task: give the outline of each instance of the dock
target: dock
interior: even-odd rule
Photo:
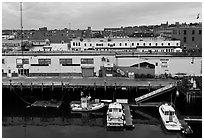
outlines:
[[[149,88],[156,88],[156,89],[169,85],[169,83],[172,83],[176,81],[172,79],[135,79],[116,77],[91,77],[87,78],[83,77],[56,77],[52,76],[54,77],[33,77],[17,78],[19,77],[13,78],[2,78],[2,87],[9,87],[11,86],[16,87],[20,87],[27,88],[25,87],[31,88],[29,87],[37,88],[53,86],[54,87],[61,87],[62,85],[65,87],[81,87],[85,86],[94,87],[138,87],[138,89]]]
[[[197,121],[201,122],[202,120],[202,116],[185,116],[184,119],[186,121]]]
[[[63,101],[51,101],[53,100],[49,101],[48,101],[41,100],[37,101],[32,104],[31,103],[31,107],[41,107],[48,108],[46,107],[55,108],[59,108],[61,106],[62,102]]]
[[[130,112],[130,108],[128,104],[123,104],[125,116],[126,126],[126,128],[133,128],[134,126],[132,122],[133,118],[132,120],[132,116]]]

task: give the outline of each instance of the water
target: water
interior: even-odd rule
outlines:
[[[115,128],[106,128],[106,109],[99,112],[87,113],[71,113],[68,108],[64,107],[58,109],[40,108],[23,108],[16,110],[15,108],[5,112],[3,116],[2,138],[24,138],[22,137],[30,138],[176,138],[187,137],[179,132],[170,132],[165,129],[161,121],[158,113],[155,114],[156,108],[131,108],[131,113],[133,116],[133,123],[136,127],[132,130],[128,130],[124,128],[119,129]]]
[[[194,123],[188,123],[192,128],[194,132],[192,135],[184,135],[179,132],[171,132],[166,130],[163,125],[161,119],[159,115],[158,108],[152,107],[135,107],[131,107],[131,113],[133,117],[133,123],[136,127],[132,130],[128,130],[124,128],[120,129],[112,128],[110,129],[106,127],[106,113],[107,107],[103,110],[98,112],[88,113],[71,113],[69,107],[66,103],[58,109],[42,108],[26,108],[26,104],[21,101],[18,97],[14,96],[15,94],[6,92],[3,90],[2,125],[2,138],[24,138],[22,137],[30,138],[180,138],[185,137],[202,138],[202,125],[200,122]],[[189,105],[187,106],[181,102],[179,102],[176,104],[180,112],[183,113],[195,110],[192,106],[189,111]],[[194,111],[194,116],[201,112],[197,107],[197,112]],[[193,103],[199,107],[202,103]],[[185,105],[187,108],[184,109]]]

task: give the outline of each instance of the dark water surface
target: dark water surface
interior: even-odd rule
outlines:
[[[158,108],[154,107],[131,107],[131,113],[133,117],[133,123],[136,127],[132,130],[128,130],[124,128],[119,129],[115,128],[110,128],[112,129],[106,127],[106,114],[107,108],[97,112],[89,113],[71,113],[68,103],[63,105],[58,109],[44,108],[26,108],[26,104],[12,93],[7,90],[3,89],[3,95],[2,102],[3,100],[2,115],[2,138],[24,138],[22,137],[30,138],[180,138],[185,137],[202,138],[202,122],[188,122],[194,132],[192,135],[185,135],[180,132],[171,132],[166,130],[163,125],[161,119],[159,115]],[[182,115],[201,115],[201,108],[202,104],[201,101],[196,101],[190,105],[185,103],[183,97],[178,97],[176,104],[177,108]],[[169,100],[170,98],[166,95],[165,97],[161,96],[158,99],[164,100],[165,98]],[[129,98],[131,98],[131,94]]]

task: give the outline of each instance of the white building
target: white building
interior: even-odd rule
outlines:
[[[89,39],[75,39],[71,41],[71,49],[77,51],[91,50],[106,51],[116,50],[116,51],[120,50],[127,51],[148,52],[174,52],[175,47],[176,48],[180,48],[180,41],[173,41],[165,40],[162,38],[110,38],[104,38],[98,39],[100,38],[94,39],[96,38],[93,38]]]
[[[23,54],[25,55],[12,53],[3,54],[2,59],[2,70],[3,76],[21,75],[38,76],[72,76],[99,76],[100,70],[101,67],[105,67],[109,66],[110,68],[113,66],[120,67],[124,67],[133,69],[137,69],[141,72],[140,67],[133,67],[134,65],[138,65],[146,62],[154,66],[154,75],[158,75],[166,73],[173,74],[180,72],[187,73],[192,75],[201,76],[202,72],[202,57],[181,56],[161,55],[156,54],[152,55],[141,54],[131,55],[117,55],[114,53],[72,53],[74,52],[68,53],[64,53],[60,52],[56,53],[42,53],[44,52],[39,53],[38,52],[34,53],[28,52]]]

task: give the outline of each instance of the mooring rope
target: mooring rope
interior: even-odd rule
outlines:
[[[16,93],[13,87],[11,87],[11,88],[17,96],[19,98],[24,102],[27,104],[31,105],[33,103],[29,103],[29,102],[25,100]]]

